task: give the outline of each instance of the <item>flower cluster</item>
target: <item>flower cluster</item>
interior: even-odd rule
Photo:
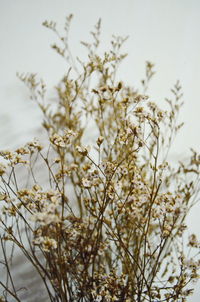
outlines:
[[[189,236],[187,247],[183,247],[181,238],[185,236],[185,219],[191,206],[195,203],[199,188],[200,162],[198,153],[193,150],[190,162],[181,162],[172,167],[170,163],[169,151],[174,137],[181,126],[177,121],[182,96],[180,83],[176,83],[172,91],[172,99],[167,99],[170,108],[164,112],[147,94],[148,84],[154,73],[154,65],[146,61],[146,78],[142,80],[142,89],[129,87],[125,82],[117,81],[115,76],[119,64],[125,56],[120,50],[125,39],[113,36],[111,52],[99,57],[97,48],[99,44],[100,20],[92,33],[94,43],[82,43],[89,51],[88,62],[78,61],[81,66],[77,66],[70,53],[67,40],[58,33],[56,23],[45,21],[44,25],[55,32],[61,39],[61,46],[53,45],[53,49],[67,61],[71,68],[56,87],[57,101],[53,105],[45,99],[45,83],[36,79],[36,75],[18,76],[30,88],[31,96],[39,106],[44,116],[43,126],[47,133],[47,140],[43,142],[44,148],[35,140],[14,151],[1,151],[0,176],[0,197],[1,207],[0,224],[2,231],[0,238],[3,258],[0,263],[6,271],[6,282],[0,281],[3,288],[5,301],[20,301],[20,290],[15,286],[10,267],[11,259],[16,256],[14,248],[9,255],[7,247],[10,242],[22,252],[41,278],[44,291],[50,301],[89,302],[94,301],[98,302],[175,301],[184,301],[192,292],[189,283],[199,278],[200,244],[195,234]],[[65,29],[67,36],[72,15],[66,19]]]

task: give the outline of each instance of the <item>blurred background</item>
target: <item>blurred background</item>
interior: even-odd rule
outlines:
[[[119,79],[140,89],[145,70],[145,60],[155,63],[156,73],[150,85],[149,93],[154,101],[160,105],[164,104],[164,99],[171,96],[170,90],[178,79],[183,87],[185,103],[180,116],[180,121],[186,122],[178,136],[172,150],[174,160],[186,159],[189,154],[190,147],[200,151],[200,20],[200,4],[199,0],[76,0],[20,0],[16,1],[10,0],[0,0],[0,140],[0,149],[15,148],[40,135],[40,124],[42,117],[37,107],[29,98],[29,91],[19,80],[16,76],[16,72],[31,72],[36,73],[43,78],[47,85],[49,98],[54,97],[54,88],[68,68],[65,62],[49,46],[57,41],[56,36],[49,30],[42,26],[42,22],[46,20],[53,20],[57,22],[58,28],[63,29],[66,15],[74,14],[69,37],[69,43],[74,57],[78,56],[81,60],[86,54],[79,41],[90,41],[90,32],[100,17],[102,20],[101,47],[102,51],[108,49],[112,34],[129,37],[123,48],[128,55],[121,67],[119,73]],[[192,209],[188,219],[190,232],[196,232],[200,239],[200,227],[199,220],[200,202]],[[200,291],[197,286],[194,296],[190,300],[194,302],[199,302]]]

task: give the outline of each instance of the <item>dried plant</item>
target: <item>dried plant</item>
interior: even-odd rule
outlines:
[[[42,144],[35,140],[14,151],[0,151],[2,161],[0,165],[1,191],[1,214],[0,218],[1,232],[1,271],[4,275],[0,282],[2,293],[1,301],[22,301],[20,288],[16,286],[12,273],[12,262],[19,251],[24,254],[43,282],[43,290],[46,294],[47,301],[100,301],[105,302],[116,301],[120,302],[163,301],[185,301],[192,292],[192,283],[198,279],[199,257],[200,244],[194,234],[189,235],[188,243],[184,245],[186,228],[185,219],[188,212],[197,200],[199,189],[199,178],[200,156],[193,150],[189,162],[178,162],[172,167],[168,158],[169,151],[175,137],[182,124],[178,124],[178,116],[182,103],[182,91],[179,81],[173,86],[171,99],[167,99],[168,110],[162,111],[147,94],[149,82],[154,74],[154,65],[150,62],[146,62],[146,73],[140,90],[127,86],[125,82],[116,80],[116,73],[119,65],[126,55],[121,52],[121,48],[126,38],[113,36],[110,50],[102,55],[98,55],[100,29],[101,21],[98,22],[92,35],[93,39],[91,43],[81,42],[88,51],[88,61],[74,60],[67,41],[72,14],[66,20],[64,37],[58,32],[56,23],[45,21],[43,25],[55,32],[61,46],[54,44],[52,48],[68,62],[69,68],[67,73],[56,87],[57,98],[55,102],[48,101],[45,95],[46,87],[43,81],[38,79],[36,74],[22,74],[17,76],[30,88],[31,97],[40,108],[43,114],[43,126],[46,130],[47,138]]]

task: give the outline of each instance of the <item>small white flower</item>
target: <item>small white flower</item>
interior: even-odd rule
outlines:
[[[91,188],[92,184],[92,182],[86,178],[83,178],[82,181],[82,185],[86,188]]]
[[[76,145],[76,149],[81,155],[86,156],[88,153],[88,151],[85,147],[77,146]]]
[[[1,176],[5,173],[6,169],[6,166],[0,163],[0,176]]]
[[[51,143],[59,147],[65,148],[63,147],[65,147],[65,143],[63,137],[55,133],[56,134],[53,134],[50,138]]]

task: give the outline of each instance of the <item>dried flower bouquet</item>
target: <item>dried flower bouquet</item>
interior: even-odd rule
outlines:
[[[1,213],[0,217],[1,235],[1,271],[5,277],[0,279],[1,296],[0,301],[22,301],[21,288],[17,287],[12,272],[12,263],[17,251],[23,253],[29,263],[36,271],[43,284],[42,290],[46,293],[46,301],[57,302],[63,301],[136,302],[186,301],[192,290],[192,282],[198,279],[200,244],[194,234],[190,235],[187,246],[182,243],[186,228],[185,219],[191,206],[196,202],[199,189],[199,177],[200,157],[193,149],[190,161],[178,164],[172,167],[168,161],[170,148],[176,134],[183,124],[178,124],[178,114],[182,104],[182,90],[178,81],[172,90],[172,98],[167,100],[168,110],[164,111],[155,104],[147,94],[149,82],[154,74],[154,65],[146,61],[146,71],[141,90],[130,87],[123,81],[116,81],[116,73],[119,65],[126,55],[120,52],[125,39],[113,36],[110,51],[98,56],[100,28],[100,20],[92,33],[93,43],[81,42],[88,51],[88,61],[74,60],[68,44],[68,33],[72,15],[66,18],[64,37],[57,30],[56,23],[45,21],[43,25],[52,30],[59,37],[61,47],[54,43],[53,48],[69,65],[68,71],[56,88],[57,100],[53,103],[45,98],[46,86],[35,74],[18,75],[30,90],[31,96],[43,112],[43,126],[46,130],[47,138],[42,144],[35,140],[14,151],[1,151],[0,184]]]

